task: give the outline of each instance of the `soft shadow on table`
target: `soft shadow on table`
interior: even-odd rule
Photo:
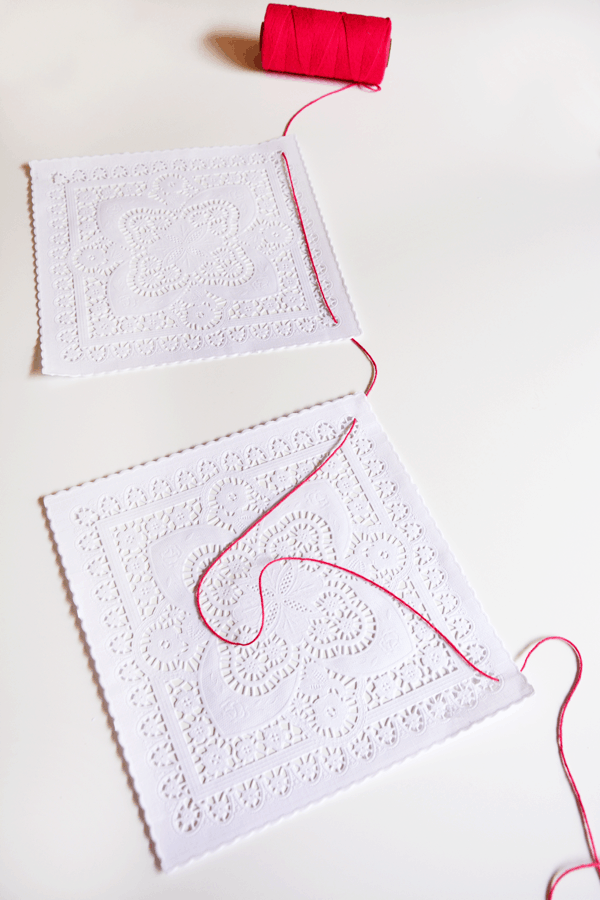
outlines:
[[[144,811],[133,780],[112,718],[102,689],[92,653],[78,615],[73,596],[66,575],[42,497],[38,498],[39,503],[57,564],[65,593],[77,630],[80,641],[85,651],[88,667],[99,697],[114,742],[121,762],[121,766],[133,795],[139,818],[142,824],[157,871],[162,871],[160,860],[149,828],[145,818]]]
[[[38,376],[42,375],[42,365],[41,342],[38,334],[32,357],[29,372],[30,376]]]
[[[202,37],[202,44],[209,52],[213,56],[229,65],[255,71],[263,71],[260,56],[260,46],[258,37],[242,33],[218,31],[213,31]]]
[[[27,201],[31,235],[32,257],[32,262],[34,273],[36,305],[37,310],[38,292],[37,273],[35,265],[35,250],[34,227],[31,174],[29,165],[26,163],[21,165],[21,168],[27,177]],[[30,366],[30,376],[37,376],[42,374],[41,357],[41,346],[39,334],[39,320],[38,322],[38,334],[32,356],[32,360]]]

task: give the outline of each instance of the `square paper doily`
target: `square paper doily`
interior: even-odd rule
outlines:
[[[525,697],[532,691],[500,643],[363,395],[355,395],[45,498],[47,510],[91,652],[162,864],[168,870],[448,738]],[[233,639],[247,640],[259,627],[257,575],[267,560],[292,555],[335,561],[399,593],[450,638],[473,663],[501,680],[497,683],[475,674],[420,620],[377,589],[339,571],[307,563],[283,562],[270,568],[265,579],[266,621],[262,638],[250,647],[230,647],[211,635],[200,621],[194,605],[194,586],[210,560],[330,452],[355,416],[359,423],[342,449],[323,469],[236,546],[206,586],[205,611],[216,628]]]
[[[347,338],[360,332],[295,139],[287,137],[254,146],[153,152],[31,162],[31,170],[43,372],[58,375],[82,375],[181,361],[224,356]],[[320,294],[294,204],[282,151],[287,154],[312,253],[327,300],[340,324],[335,325]]]

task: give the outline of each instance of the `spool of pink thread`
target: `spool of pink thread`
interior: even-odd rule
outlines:
[[[272,3],[267,8],[261,32],[262,66],[266,70],[328,78],[371,85],[380,85],[389,59],[391,44],[391,19],[343,13]]]

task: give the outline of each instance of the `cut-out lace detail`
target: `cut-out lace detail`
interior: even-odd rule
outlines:
[[[176,151],[32,162],[31,167],[44,373],[74,375],[242,353],[357,336],[357,324],[295,140],[289,136],[252,147]],[[295,186],[313,256],[326,297],[340,324],[335,324],[323,302],[297,214],[282,157],[283,150],[291,162]]]
[[[171,868],[438,742],[524,697],[530,690],[496,638],[464,578],[363,397],[349,397],[45,499],[84,629],[164,868]],[[284,556],[302,556],[334,562],[361,573],[398,594],[452,639],[469,659],[500,679],[498,684],[473,673],[425,623],[377,589],[348,574],[309,562],[286,561],[269,568],[264,576],[265,626],[259,640],[247,647],[226,645],[208,632],[194,606],[194,587],[210,563],[231,541],[329,453],[354,416],[358,423],[346,444],[324,468],[230,550],[206,578],[202,609],[215,630],[234,641],[250,641],[261,623],[257,576],[267,561]],[[233,228],[231,211],[211,208],[223,229]]]

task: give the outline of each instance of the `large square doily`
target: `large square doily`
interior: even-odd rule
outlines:
[[[181,361],[218,357],[348,338],[360,331],[295,139],[288,136],[255,146],[152,152],[31,162],[31,173],[43,373],[59,375],[81,375]],[[286,153],[314,261],[329,305],[339,321],[337,325],[323,303],[293,198],[282,152]]]
[[[172,868],[341,789],[457,733],[525,697],[532,691],[502,646],[363,395],[353,395],[46,498],[47,511],[98,674],[162,865]],[[260,624],[257,576],[266,561],[284,556],[312,557],[344,565],[400,595],[455,643],[470,661],[499,679],[497,683],[475,673],[422,621],[376,588],[337,570],[304,562],[280,562],[265,575],[266,621],[262,637],[249,647],[231,647],[210,634],[199,618],[193,597],[198,578],[217,554],[329,454],[354,417],[358,422],[346,443],[321,471],[250,532],[212,575],[206,587],[204,609],[211,622],[232,640],[248,640]]]

